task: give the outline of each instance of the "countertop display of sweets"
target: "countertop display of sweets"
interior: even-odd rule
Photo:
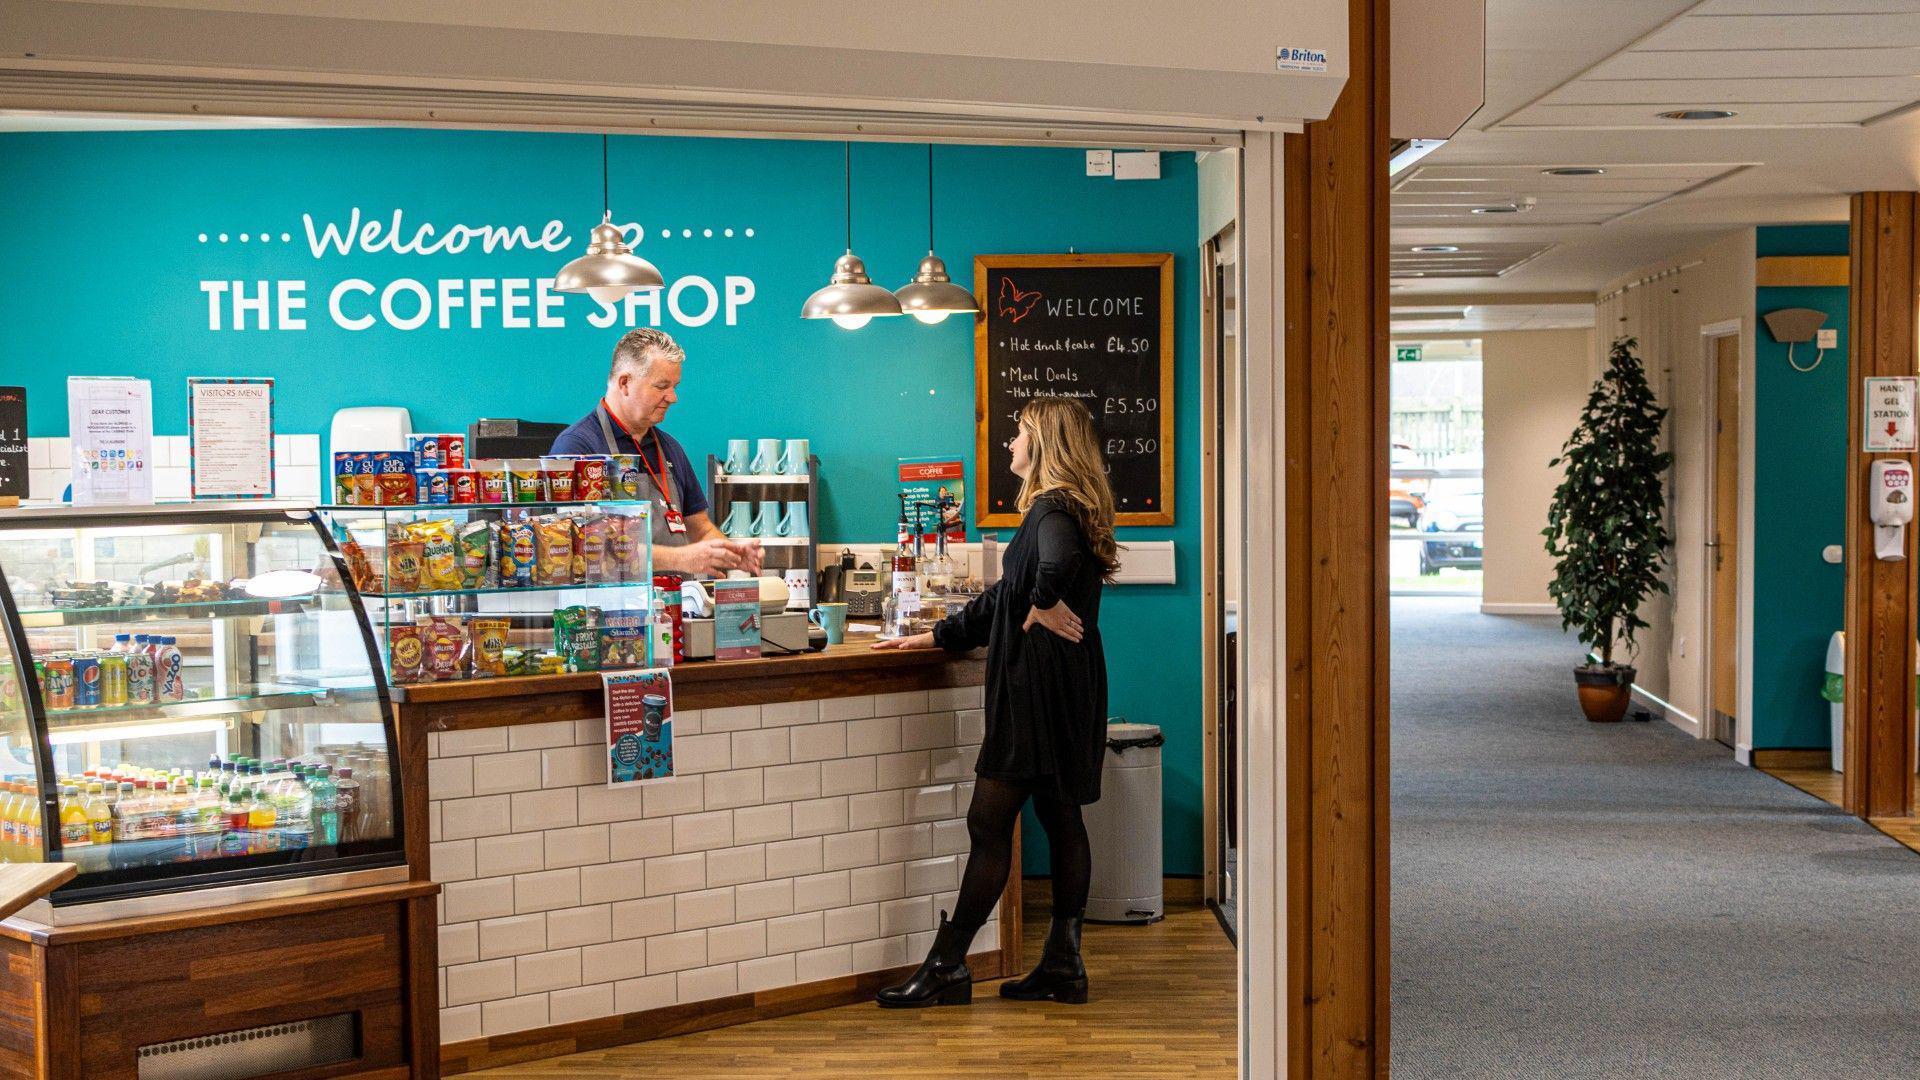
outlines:
[[[73,863],[78,872],[58,890],[0,923],[0,996],[17,1006],[0,1029],[0,1074],[95,1078],[173,1075],[403,1076],[431,1070],[436,1041],[434,885],[426,876],[419,803],[426,786],[397,748],[380,646],[325,521],[309,506],[201,503],[118,509],[17,510],[0,519],[0,861]]]

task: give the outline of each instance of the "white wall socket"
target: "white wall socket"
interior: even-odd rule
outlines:
[[[1110,150],[1087,150],[1086,155],[1086,176],[1112,176],[1114,172],[1114,153]]]

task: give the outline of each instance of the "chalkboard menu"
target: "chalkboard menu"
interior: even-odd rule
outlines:
[[[0,386],[0,499],[26,499],[29,490],[26,396],[24,387]]]
[[[976,257],[974,283],[982,314],[976,321],[976,524],[986,528],[1018,525],[1018,478],[1012,474],[1010,444],[1016,436],[1018,411],[1034,397],[1061,396],[1080,399],[1092,414],[1102,442],[1119,526],[1173,524],[1174,370],[1172,254],[1006,255]]]

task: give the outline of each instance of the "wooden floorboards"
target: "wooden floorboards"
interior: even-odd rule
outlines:
[[[993,982],[976,985],[973,1006],[884,1012],[866,1003],[470,1074],[490,1080],[557,1080],[564,1078],[673,1077],[677,1080],[919,1080],[966,1078],[1006,1080],[1234,1078],[1236,1066],[1236,957],[1214,915],[1203,906],[1171,903],[1168,918],[1152,926],[1086,926],[1085,949],[1093,998],[1085,1007],[1004,1001]],[[1029,888],[1024,955],[1036,959],[1048,924],[1045,884]]]
[[[1843,775],[1825,768],[1761,767],[1761,771],[1837,807],[1843,807]],[[1920,818],[1868,818],[1871,825],[1911,849],[1920,852]]]

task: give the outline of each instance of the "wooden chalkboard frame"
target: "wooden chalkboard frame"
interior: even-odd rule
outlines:
[[[990,467],[988,405],[989,377],[988,322],[991,298],[986,294],[989,271],[998,269],[1108,267],[1153,268],[1159,270],[1160,316],[1158,357],[1160,414],[1160,494],[1157,511],[1116,513],[1115,526],[1170,526],[1175,524],[1175,420],[1174,255],[1170,253],[1111,253],[1103,254],[1012,254],[975,256],[974,287],[978,311],[975,329],[976,376],[975,395],[976,450],[974,483],[976,527],[984,528],[1018,527],[1023,516],[1016,512],[991,513],[994,488],[1016,483],[1011,476],[992,476]]]

